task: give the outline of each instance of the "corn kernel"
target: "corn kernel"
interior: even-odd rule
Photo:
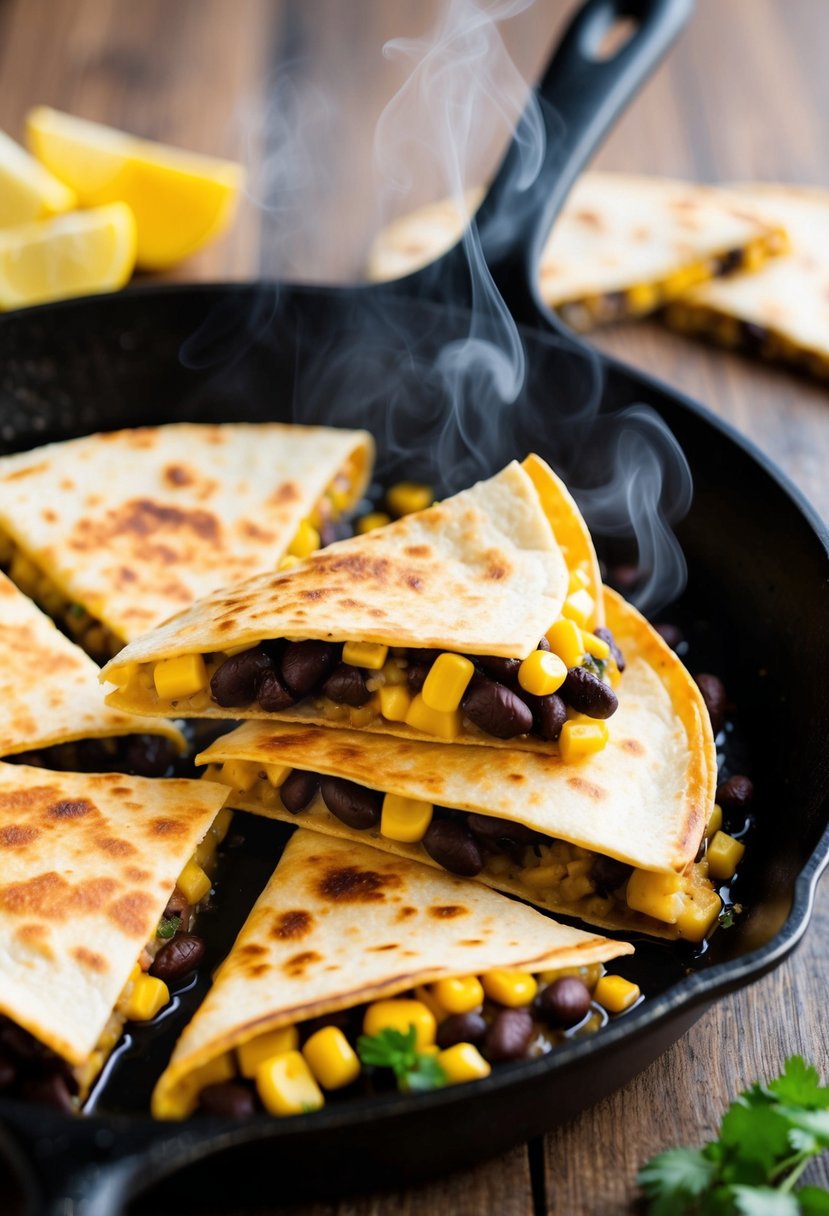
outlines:
[[[587,590],[582,588],[568,595],[562,607],[562,616],[573,621],[580,627],[585,627],[593,616],[595,605],[593,598]]]
[[[527,1005],[534,999],[538,987],[536,979],[530,973],[503,969],[496,969],[482,975],[481,980],[486,995],[491,999],[508,1007],[518,1007]]]
[[[412,701],[405,719],[406,724],[416,729],[451,742],[457,738],[461,730],[462,721],[460,710],[448,711],[443,711],[431,709],[425,704],[422,694],[417,694]]]
[[[369,1005],[366,1010],[363,1023],[363,1032],[367,1035],[375,1035],[388,1028],[396,1030],[403,1034],[407,1034],[411,1026],[415,1026],[416,1036],[416,1046],[419,1051],[435,1043],[436,1019],[431,1010],[422,1002],[411,999],[388,999],[375,1002]]]
[[[302,1053],[315,1078],[323,1088],[329,1090],[342,1088],[353,1082],[360,1073],[360,1061],[341,1029],[331,1025],[324,1027],[309,1037],[302,1049]]]
[[[294,537],[288,546],[287,553],[300,559],[305,558],[321,547],[321,535],[308,519],[302,519]]]
[[[659,290],[657,286],[652,284],[643,283],[631,286],[625,293],[630,310],[639,314],[651,311],[659,304]]]
[[[348,717],[349,725],[356,729],[363,729],[376,718],[376,711],[374,703],[370,702],[365,705],[357,707],[352,706],[348,708]]]
[[[199,654],[189,654],[158,662],[154,667],[153,676],[155,688],[158,696],[163,700],[170,700],[190,696],[202,690],[207,684],[207,674],[203,656]]]
[[[458,709],[464,693],[474,673],[474,666],[472,662],[459,654],[445,653],[439,655],[430,668],[422,688],[423,701],[431,709],[446,712]]]
[[[161,979],[142,973],[135,981],[129,996],[123,1009],[124,1016],[129,1021],[151,1021],[169,1001],[170,995],[167,986]]]
[[[688,941],[700,941],[705,937],[716,921],[722,908],[722,900],[716,892],[706,886],[696,886],[692,893],[684,895],[681,909],[676,924],[681,936]]]
[[[378,692],[380,712],[387,721],[404,722],[410,707],[412,698],[405,686],[400,684],[388,684],[381,687]]]
[[[385,664],[388,653],[388,646],[376,643],[370,643],[351,641],[343,646],[342,661],[346,664],[371,670],[381,670]]]
[[[204,868],[209,866],[214,857],[217,843],[215,838],[208,832],[202,840],[196,847],[193,856],[198,865]]]
[[[484,989],[478,978],[474,976],[454,977],[436,981],[432,986],[432,991],[437,1002],[450,1014],[457,1014],[469,1012],[476,1010],[482,1005],[484,997]]]
[[[407,685],[407,675],[406,666],[400,663],[399,659],[393,658],[388,658],[382,670],[384,684],[392,686]]]
[[[722,828],[723,820],[723,814],[721,806],[715,803],[710,817],[708,823],[706,834],[709,840]]]
[[[192,1085],[196,1093],[210,1085],[220,1083],[231,1079],[236,1075],[232,1052],[224,1052],[200,1067],[188,1076],[187,1080],[188,1088]]]
[[[283,571],[294,567],[300,564],[301,559],[293,554],[288,553],[281,558],[277,564],[276,571]]]
[[[189,903],[194,905],[199,903],[209,893],[212,884],[210,878],[196,861],[191,859],[186,864],[179,877],[177,884]]]
[[[605,721],[582,722],[570,719],[564,722],[559,740],[560,754],[565,764],[573,763],[604,749],[608,741],[609,731]]]
[[[297,1050],[299,1046],[299,1034],[296,1026],[289,1025],[278,1029],[261,1034],[240,1045],[236,1052],[240,1073],[247,1078],[253,1078],[261,1064],[275,1056]]]
[[[553,624],[546,634],[552,652],[558,655],[563,661],[568,669],[578,666],[581,662],[584,654],[584,648],[581,631],[574,621],[561,618]]]
[[[582,628],[582,641],[585,651],[598,660],[606,660],[610,658],[611,652],[609,644],[603,639]]]
[[[567,668],[561,658],[551,651],[536,650],[523,660],[518,670],[518,682],[525,691],[536,696],[546,696],[557,691],[563,684],[567,677]]]
[[[428,485],[410,482],[401,482],[391,487],[386,494],[386,501],[392,513],[396,516],[402,516],[428,508],[434,502],[434,494],[432,488]]]
[[[462,1083],[483,1078],[489,1075],[491,1071],[491,1066],[481,1055],[478,1050],[473,1044],[461,1042],[438,1053],[437,1059],[445,1074],[447,1083],[452,1084]]]
[[[710,876],[721,881],[732,878],[737,867],[745,852],[745,844],[719,829],[709,842],[706,854]]]
[[[343,488],[333,487],[328,490],[327,495],[336,515],[340,515],[346,511],[353,501],[353,494],[350,488]]]
[[[266,764],[264,767],[265,774],[270,784],[276,788],[280,788],[292,771],[290,766],[282,765]]]
[[[387,838],[407,843],[412,843],[422,840],[431,822],[433,813],[433,804],[387,792],[383,801],[380,828],[381,834]]]
[[[437,1024],[439,1024],[448,1016],[448,1012],[439,1003],[435,997],[431,987],[426,985],[420,985],[414,988],[414,995],[416,999],[426,1006],[431,1012],[435,1018]]]
[[[217,775],[218,780],[234,789],[246,792],[250,790],[257,780],[257,767],[246,760],[233,759],[225,762],[221,765]]]
[[[641,992],[637,985],[617,975],[603,975],[597,984],[593,994],[595,1001],[610,1013],[619,1013],[629,1008],[640,998]]]
[[[582,589],[589,590],[590,584],[590,577],[587,571],[583,567],[579,566],[574,568],[569,572],[568,589],[568,594]]]
[[[277,1116],[295,1115],[319,1109],[324,1105],[324,1098],[302,1054],[298,1051],[288,1051],[272,1057],[260,1065],[256,1072],[256,1086],[263,1104],[268,1112]]]
[[[626,889],[626,902],[630,908],[669,924],[676,924],[683,905],[683,897],[681,889],[681,876],[675,873],[661,873],[635,869],[630,877]]]
[[[388,514],[381,512],[374,512],[364,515],[356,521],[355,529],[358,534],[364,534],[382,527],[391,522],[391,518]]]

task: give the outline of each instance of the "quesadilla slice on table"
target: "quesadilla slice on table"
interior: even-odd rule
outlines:
[[[567,682],[570,698],[595,725],[582,727],[582,745],[602,746],[616,699],[611,684],[616,668],[610,642],[602,634],[603,611],[597,563],[587,529],[563,486],[544,462],[532,455],[521,467],[515,461],[495,476],[436,505],[387,526],[329,547],[286,571],[260,576],[207,598],[123,650],[101,675],[117,686],[107,703],[138,713],[229,718],[252,717],[319,725],[346,724],[358,729],[416,739],[550,750],[563,729],[564,703],[552,695]]]
[[[115,774],[54,773],[30,767],[0,763],[0,937],[0,1057],[3,1094],[73,1110],[83,1101],[128,1020],[145,1021],[155,1016],[170,998],[165,981],[149,973],[156,965],[173,919],[161,919],[174,902],[179,926],[189,929],[193,908],[209,894],[211,883],[204,869],[231,815],[221,811],[227,794],[219,785],[189,780],[152,780]]]
[[[157,1118],[180,1119],[196,1110],[242,1116],[263,1108],[275,1115],[298,1114],[324,1105],[324,1094],[355,1085],[365,1068],[393,1067],[402,1088],[429,1088],[485,1076],[494,1062],[548,1052],[577,1022],[588,1033],[604,1020],[590,997],[621,1009],[638,999],[638,989],[620,976],[599,978],[601,963],[633,952],[631,945],[563,926],[530,908],[481,887],[363,845],[299,830],[292,836],[274,874],[253,909],[200,1009],[185,1029],[153,1094],[152,1111]]]
[[[762,213],[723,190],[670,179],[593,171],[583,175],[576,183],[540,256],[539,288],[542,299],[573,328],[584,331],[599,323],[647,314],[697,284],[744,269],[753,270],[786,248],[785,217]],[[406,276],[440,255],[457,242],[467,220],[479,207],[484,190],[470,190],[461,202],[445,199],[398,218],[378,235],[369,254],[367,278],[378,281]]]
[[[375,444],[367,432],[276,424],[180,424],[86,436],[0,459],[0,566],[95,658],[104,662],[128,642],[209,592],[260,571],[273,570],[286,554],[303,556],[321,544],[321,536],[360,500],[372,471]]]
[[[167,719],[149,719],[115,710],[104,703],[99,682],[99,668],[87,654],[56,628],[50,619],[0,572],[0,757],[52,769],[133,772],[146,776],[161,776],[167,771],[177,753],[183,751],[186,743],[180,731]]]
[[[382,849],[475,879],[549,910],[612,929],[700,941],[714,925],[723,904],[709,879],[706,859],[694,862],[715,810],[716,756],[710,721],[701,694],[681,662],[637,611],[610,590],[605,592],[608,623],[626,658],[619,685],[619,703],[605,748],[577,762],[565,762],[560,754],[418,743],[391,736],[251,721],[215,741],[196,761],[210,765],[205,776],[231,786],[230,806],[352,840],[361,838]]]
[[[755,273],[695,287],[670,306],[664,317],[670,326],[680,331],[709,338],[725,346],[743,349],[762,358],[794,365],[822,378],[829,378],[829,191],[816,188],[762,183],[725,187],[748,210],[769,223],[784,225],[789,237],[789,251],[764,265]]]

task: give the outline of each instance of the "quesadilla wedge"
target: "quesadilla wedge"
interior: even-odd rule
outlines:
[[[0,763],[0,940],[0,1051],[8,1093],[73,1109],[81,1103],[118,1038],[125,1020],[150,1020],[170,997],[163,981],[146,973],[161,942],[158,925],[174,893],[191,908],[207,895],[211,884],[194,853],[204,860],[215,844],[210,832],[226,830],[227,819],[218,819],[227,794],[218,785],[188,780],[152,780],[115,774],[53,773],[34,768]]]
[[[548,720],[549,696],[568,679],[568,669],[592,654],[596,697],[585,710],[598,720],[612,713],[616,700],[609,683],[613,661],[608,642],[599,635],[602,610],[593,545],[572,500],[549,468],[536,456],[521,466],[513,462],[490,480],[378,530],[333,545],[285,572],[259,577],[209,597],[123,650],[101,675],[117,686],[107,703],[136,712],[204,717],[256,717],[324,725],[346,721],[353,727],[415,739],[442,737],[445,741],[549,749],[557,724]],[[522,699],[504,681],[516,677],[533,702]],[[567,560],[553,530],[557,524],[568,547]]]
[[[666,323],[680,331],[709,338],[725,346],[743,349],[764,359],[792,364],[818,377],[829,378],[829,191],[816,188],[760,183],[725,187],[749,211],[757,213],[765,222],[784,225],[789,236],[789,249],[784,255],[763,265],[754,275],[737,275],[721,282],[701,285],[686,293],[665,312]]]
[[[541,254],[539,288],[543,301],[576,330],[586,330],[599,323],[646,314],[699,283],[744,269],[752,270],[787,248],[783,217],[763,214],[722,190],[669,179],[592,171],[579,178]],[[448,198],[398,218],[378,235],[370,252],[366,276],[373,281],[397,278],[412,272],[449,249],[460,238],[465,220],[478,209],[484,190],[469,190],[461,204]]]
[[[583,730],[579,715],[570,715],[555,754],[478,748],[457,748],[347,731],[249,722],[215,741],[196,761],[210,765],[205,776],[230,784],[232,806],[349,839],[362,838],[377,847],[473,878],[552,911],[612,929],[700,940],[713,926],[722,904],[708,879],[706,860],[694,861],[714,808],[716,757],[710,722],[700,692],[683,665],[646,621],[614,592],[605,591],[608,623],[626,654],[619,687],[619,709],[611,721],[607,746],[568,763],[561,760],[567,732]]]
[[[160,776],[186,744],[181,732],[165,719],[151,720],[111,709],[104,703],[98,678],[100,670],[88,655],[71,641],[6,576],[0,573],[0,758],[19,756],[22,761],[48,768],[91,771],[136,771],[145,776]]]
[[[87,436],[0,459],[0,566],[98,660],[104,661],[130,641],[209,592],[261,571],[273,570],[287,552],[302,556],[320,545],[320,531],[356,504],[366,487],[374,459],[374,443],[368,432],[272,424],[203,425],[185,423]]]
[[[152,1114],[165,1120],[187,1117],[196,1107],[242,1114],[264,1108],[281,1116],[319,1107],[324,1101],[320,1086],[331,1092],[356,1082],[361,1060],[379,1063],[378,1053],[396,1045],[432,1059],[431,1066],[412,1059],[410,1085],[419,1088],[486,1075],[490,1061],[542,1053],[556,1042],[543,991],[532,1015],[528,1008],[542,985],[552,984],[553,972],[588,967],[632,952],[631,945],[565,927],[523,905],[475,885],[369,847],[299,830],[292,836],[274,874],[253,909],[199,1011],[185,1029],[153,1094]],[[518,1051],[503,1049],[503,1014],[523,1028]],[[450,1047],[451,1032],[464,1012],[467,1020]]]

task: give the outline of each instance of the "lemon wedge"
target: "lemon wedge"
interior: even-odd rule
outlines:
[[[83,211],[77,211],[0,230],[0,310],[27,306],[92,293],[118,289],[128,281],[135,263],[136,235],[133,214],[125,203],[116,203]]]
[[[76,206],[77,200],[74,192],[60,181],[32,156],[6,134],[0,131],[0,228],[23,223],[66,211]]]
[[[193,253],[224,230],[232,218],[245,175],[241,166],[235,163],[202,156],[131,136],[109,127],[41,106],[31,110],[27,118],[27,135],[30,148],[41,163],[76,192],[82,207],[120,201],[127,203],[135,216],[137,229],[137,265],[144,269],[163,270]]]

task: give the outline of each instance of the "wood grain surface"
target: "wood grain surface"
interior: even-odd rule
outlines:
[[[382,218],[439,195],[445,188],[426,138],[406,144],[412,187],[404,197],[374,175],[374,134],[384,106],[407,79],[406,57],[381,54],[388,39],[421,37],[450,6],[433,0],[139,0],[0,0],[0,127],[20,138],[24,113],[34,103],[45,103],[193,149],[242,159],[249,169],[249,191],[232,232],[174,272],[180,280],[278,275],[332,281],[358,277],[370,238]],[[755,1076],[772,1073],[797,1049],[829,1075],[829,1049],[824,1029],[829,957],[829,888],[823,882],[812,927],[797,954],[768,978],[711,1008],[684,1039],[629,1085],[543,1141],[459,1175],[404,1192],[291,1208],[291,1216],[464,1215],[616,1214],[631,1210],[636,1169],[650,1154],[675,1143],[699,1143],[711,1133],[730,1097]],[[596,161],[601,167],[714,180],[758,178],[829,185],[829,14],[824,0],[698,0],[696,16],[680,43],[618,124]],[[685,390],[726,419],[773,457],[824,517],[829,519],[829,389],[667,333],[655,322],[605,329],[594,338],[599,346]],[[500,27],[507,49],[525,80],[535,78],[574,3],[541,0]],[[462,171],[467,182],[481,181],[495,163],[508,131],[489,109],[473,127],[475,144]],[[141,1204],[139,1210],[165,1214],[163,1194]],[[417,106],[407,112],[405,131],[421,134]],[[10,1191],[0,1188],[0,1212],[18,1211]],[[826,1161],[812,1172],[814,1180],[829,1183]],[[260,1216],[277,1211],[278,1179],[272,1204],[261,1207]]]

